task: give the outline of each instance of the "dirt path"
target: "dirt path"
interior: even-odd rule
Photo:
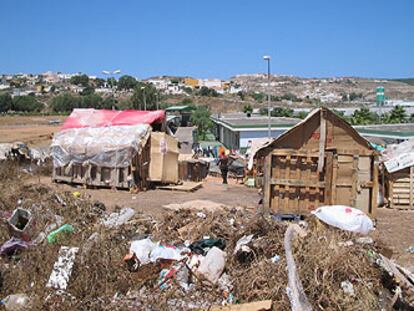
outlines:
[[[399,263],[407,267],[410,271],[414,271],[414,255],[406,251],[407,247],[414,246],[414,211],[396,210],[380,208],[377,214],[377,232],[378,236],[393,252],[392,258],[396,260]]]
[[[114,208],[116,205],[122,207],[131,207],[135,209],[155,216],[162,212],[162,206],[172,203],[182,203],[194,200],[206,200],[234,207],[238,206],[249,208],[255,208],[259,199],[257,189],[249,188],[240,184],[235,184],[235,181],[230,180],[230,184],[226,185],[221,184],[219,178],[210,177],[204,182],[202,188],[192,192],[182,192],[156,189],[138,193],[139,194],[132,194],[127,191],[122,190],[104,189],[88,189],[78,188],[65,184],[54,184],[49,177],[44,177],[39,181],[62,191],[78,191],[85,195],[89,195],[93,200],[97,200],[102,202],[110,209]]]

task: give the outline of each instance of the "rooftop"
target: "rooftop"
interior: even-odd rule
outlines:
[[[216,115],[218,114],[212,116],[212,119],[214,122],[235,130],[246,129],[266,129],[268,126],[268,120],[267,116],[255,115],[254,114],[249,117],[244,113],[225,113],[227,114]],[[289,128],[301,121],[302,120],[298,118],[280,117],[271,117],[271,128]]]
[[[414,138],[414,123],[405,123],[401,124],[384,124],[376,125],[354,126],[361,135],[365,136],[382,137],[399,139],[403,139]]]

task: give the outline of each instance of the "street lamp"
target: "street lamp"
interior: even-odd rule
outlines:
[[[271,102],[270,87],[270,63],[271,57],[267,55],[266,55],[262,57],[266,62],[267,60],[267,69],[268,89],[268,135],[269,141],[271,138],[271,105],[270,100]]]
[[[102,70],[102,74],[103,74],[109,77],[114,78],[114,75],[120,74],[121,72],[121,70],[119,69],[111,71],[106,70]],[[114,97],[114,89],[112,83],[111,85],[111,95],[110,95],[112,99],[112,103],[114,103],[115,102]],[[112,106],[112,110],[115,110],[115,108],[113,104]],[[108,82],[107,85],[108,87]]]

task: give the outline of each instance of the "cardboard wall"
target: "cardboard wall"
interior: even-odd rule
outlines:
[[[151,132],[151,155],[149,175],[149,180],[154,182],[169,183],[178,183],[178,154],[179,156],[178,141],[174,138],[166,133],[158,132]]]

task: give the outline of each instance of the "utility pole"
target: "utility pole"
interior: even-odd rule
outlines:
[[[263,58],[266,62],[267,60],[267,71],[268,89],[268,137],[270,141],[272,135],[271,134],[271,103],[270,84],[270,63],[271,57],[269,56],[264,56]]]

